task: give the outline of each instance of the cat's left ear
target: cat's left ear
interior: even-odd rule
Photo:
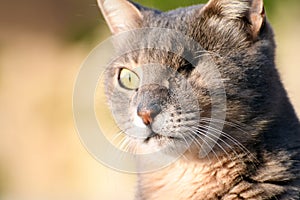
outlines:
[[[216,15],[224,17],[224,18],[240,20],[247,19],[247,20],[250,24],[251,30],[250,30],[253,37],[257,37],[258,36],[263,25],[266,20],[264,5],[263,0],[210,0],[205,6],[202,10],[202,12],[206,12],[210,15]]]
[[[265,10],[264,7],[263,0],[252,0],[250,9],[248,13],[247,12],[247,17],[251,24],[252,33],[254,37],[257,37],[263,25],[263,24],[266,20]]]
[[[142,21],[143,16],[136,6],[130,2],[126,0],[97,0],[98,4],[105,19],[112,33],[115,34],[125,31],[131,30],[134,29],[139,28],[139,26]]]

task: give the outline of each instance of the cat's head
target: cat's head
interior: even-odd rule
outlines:
[[[144,146],[156,150],[183,145],[189,145],[192,140],[196,141],[196,145],[219,143],[215,146],[224,149],[226,145],[236,145],[238,140],[243,145],[256,138],[249,132],[245,134],[237,127],[243,124],[259,129],[263,129],[263,120],[267,123],[270,111],[274,105],[272,99],[276,98],[277,74],[274,68],[274,44],[272,31],[266,20],[264,8],[262,0],[211,0],[205,5],[199,5],[167,12],[162,12],[141,6],[126,0],[98,0],[99,5],[112,33],[117,37],[115,47],[120,57],[113,58],[106,73],[106,92],[113,113],[121,129]],[[225,122],[217,118],[218,114],[223,116],[225,111],[226,117]],[[215,107],[217,112],[211,113]],[[224,127],[219,124],[225,125],[223,130],[217,130]],[[212,101],[212,95],[217,99]],[[224,103],[222,98],[226,94]],[[267,116],[266,120],[261,116]]]

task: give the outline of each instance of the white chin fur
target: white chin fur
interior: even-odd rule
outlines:
[[[133,124],[138,127],[141,128],[147,128],[147,127],[143,122],[141,118],[136,114],[134,116]]]

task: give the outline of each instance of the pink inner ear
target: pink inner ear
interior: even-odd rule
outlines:
[[[251,13],[250,16],[250,18],[252,26],[252,32],[254,37],[258,37],[257,36],[259,33],[265,17],[263,15],[255,13]]]
[[[138,28],[138,27],[143,16],[137,8],[127,0],[98,0],[98,4],[107,23],[112,33],[115,34],[125,31],[126,31]]]
[[[251,5],[250,16],[249,16],[252,27],[252,32],[254,37],[257,37],[259,33],[263,23],[265,19],[265,12],[263,4],[263,0],[253,0]]]

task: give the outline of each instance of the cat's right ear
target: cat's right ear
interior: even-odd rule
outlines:
[[[101,11],[112,33],[115,34],[126,31],[134,29],[139,28],[140,24],[141,24],[143,17],[141,13],[135,5],[126,0],[97,0]]]
[[[266,19],[263,0],[209,0],[209,1],[202,10],[202,12],[206,13],[210,16],[217,16],[222,17],[227,19],[243,21],[250,25],[250,29],[249,31],[251,35],[255,38],[259,35],[261,29]]]

